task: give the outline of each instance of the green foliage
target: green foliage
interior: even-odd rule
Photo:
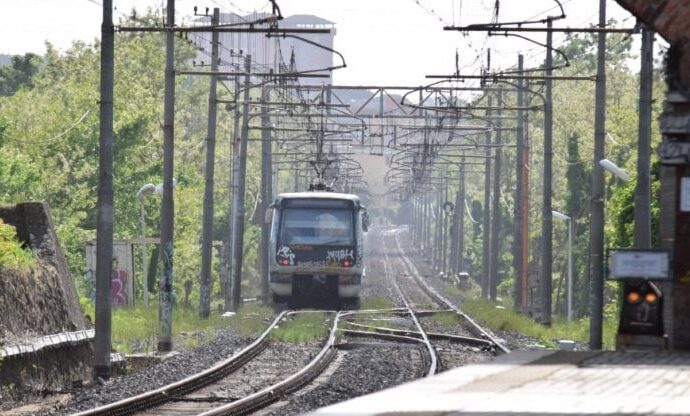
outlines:
[[[122,352],[131,352],[135,349],[142,349],[144,353],[155,350],[157,343],[158,319],[158,304],[155,302],[146,307],[142,305],[131,308],[117,308],[112,310],[112,341],[114,350]],[[213,314],[207,319],[200,319],[196,310],[184,308],[173,308],[173,343],[181,342],[188,348],[194,347],[202,340],[211,340],[216,329],[229,326],[247,329],[247,333],[242,335],[254,335],[253,328],[261,325],[265,328],[266,324],[261,321],[257,326],[252,317],[252,331],[248,330],[249,326],[245,325],[239,325],[238,322],[244,321],[249,312],[244,312],[232,318],[234,322],[217,314]],[[82,307],[87,315],[94,317],[94,306],[85,298],[81,298]]]
[[[271,339],[287,342],[298,343],[303,343],[325,339],[330,329],[332,322],[332,318],[326,316],[320,313],[301,313],[290,317],[282,322],[277,329],[271,332]]]
[[[463,303],[463,310],[477,320],[480,324],[488,326],[492,330],[517,332],[539,340],[542,345],[551,348],[557,347],[557,340],[564,339],[574,340],[586,344],[589,338],[589,321],[585,318],[576,321],[568,322],[562,318],[557,317],[553,322],[551,327],[546,327],[535,322],[531,318],[508,309],[486,300],[474,299]],[[618,322],[616,313],[608,308],[604,322],[604,348],[612,349],[615,345],[615,334]]]
[[[368,297],[363,299],[362,300],[360,306],[360,310],[372,310],[389,309],[395,307],[391,299],[382,297]]]
[[[22,244],[18,241],[15,227],[5,223],[0,218],[0,271],[7,270],[26,270],[36,264],[34,255],[30,250],[22,248]]]
[[[458,325],[460,321],[459,316],[454,312],[438,312],[440,313],[433,314],[430,318],[430,320],[440,325],[448,327],[452,327]]]
[[[237,331],[240,335],[254,338],[261,334],[266,329],[268,325],[274,318],[274,314],[271,308],[258,304],[251,304],[242,307],[238,310],[237,314],[229,318],[225,318],[227,322],[227,326]]]
[[[0,203],[12,203],[27,200],[44,200],[49,203],[70,270],[78,283],[82,295],[88,297],[93,289],[91,281],[83,277],[85,270],[84,243],[95,238],[98,178],[100,47],[78,41],[63,53],[50,46],[42,60],[26,59],[14,69],[25,68],[28,79],[12,96],[0,97],[0,150],[5,157],[0,158]],[[140,238],[140,204],[135,196],[138,189],[146,183],[160,183],[162,178],[162,135],[160,124],[162,113],[165,54],[164,37],[148,34],[118,34],[115,50],[114,149],[114,234],[117,239]],[[182,296],[184,282],[193,281],[190,302],[198,302],[198,280],[205,143],[209,80],[205,77],[177,77],[175,135],[175,177],[179,180],[175,192],[175,228],[174,289],[178,298]],[[217,146],[216,191],[216,218],[226,218],[229,207],[228,184],[230,143],[220,139]],[[252,225],[247,227],[246,245],[245,282],[248,297],[257,292],[258,283],[248,281],[257,277],[255,263],[259,229]],[[250,146],[246,212],[252,212],[259,184],[256,146]],[[160,196],[152,195],[144,199],[147,236],[157,236],[159,228]],[[177,39],[175,66],[182,69],[190,65],[197,51],[184,40]],[[150,292],[156,292],[159,259],[154,247],[149,246]],[[233,120],[221,111],[219,115],[218,138],[227,137]],[[155,16],[147,15],[120,24],[151,26],[155,24]],[[213,264],[214,297],[220,298],[218,264]],[[136,281],[136,294],[143,293],[143,282]],[[227,89],[220,87],[219,99],[227,99]],[[41,62],[34,72],[27,64]]]
[[[0,66],[0,96],[8,96],[12,95],[22,87],[29,88],[33,88],[33,77],[38,73],[41,62],[41,58],[32,53],[27,53],[22,56],[13,56],[11,60],[11,65],[7,66]]]

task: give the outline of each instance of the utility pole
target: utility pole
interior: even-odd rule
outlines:
[[[246,74],[245,78],[243,94],[243,117],[241,134],[239,146],[238,168],[236,172],[237,178],[236,182],[237,187],[233,196],[233,228],[232,251],[231,298],[231,310],[235,311],[239,308],[241,301],[241,279],[243,256],[243,242],[245,223],[245,214],[244,210],[245,194],[247,149],[248,145],[249,119],[249,95],[251,76],[251,55],[247,55],[245,59],[245,70]]]
[[[236,75],[234,85],[233,129],[232,138],[232,167],[229,184],[229,194],[232,195],[233,202],[228,212],[228,228],[226,248],[226,268],[229,281],[225,281],[224,296],[224,310],[228,311],[232,310],[232,282],[231,278],[233,267],[232,259],[234,235],[233,229],[234,213],[235,208],[234,203],[234,196],[238,187],[237,182],[238,178],[239,152],[239,146],[240,142],[239,135],[239,122],[240,118],[239,103],[240,81]]]
[[[441,211],[442,215],[442,223],[441,266],[441,271],[445,277],[448,272],[447,266],[448,232],[448,222],[449,216],[447,211],[443,208],[448,200],[447,171],[443,179],[443,203]]]
[[[261,241],[259,253],[260,257],[261,295],[265,302],[268,298],[268,286],[269,278],[268,267],[269,261],[268,242],[270,235],[270,224],[266,222],[265,215],[271,202],[272,194],[271,162],[272,158],[271,146],[270,119],[267,102],[270,101],[270,90],[268,86],[264,85],[261,91],[261,124],[262,128],[261,135],[262,160],[261,167],[261,200],[259,216],[261,223]]]
[[[604,172],[598,161],[604,159],[606,102],[606,74],[605,69],[606,35],[603,31],[598,34],[597,59],[597,75],[595,89],[595,119],[594,156],[592,168],[592,188],[590,234],[590,261],[589,265],[590,281],[590,350],[600,350],[602,346],[603,311],[603,267],[604,233]],[[603,29],[606,24],[606,0],[600,0],[599,9],[599,28]]]
[[[459,188],[456,197],[457,233],[457,252],[456,254],[457,258],[456,262],[457,266],[457,272],[464,272],[464,227],[465,193],[465,182],[464,161],[464,157],[461,161],[459,173]]]
[[[642,29],[641,52],[640,87],[639,110],[639,128],[637,170],[637,180],[634,199],[634,247],[640,249],[646,249],[651,247],[651,219],[650,215],[651,199],[650,171],[651,143],[651,120],[653,61],[653,52],[654,32],[644,25]]]
[[[553,140],[552,136],[553,120],[552,82],[551,78],[553,65],[552,52],[552,41],[553,33],[549,30],[547,34],[547,49],[545,65],[545,97],[544,120],[543,175],[542,231],[542,257],[540,278],[541,306],[541,323],[546,326],[551,326],[552,292],[552,247],[553,243],[552,202],[552,176]],[[547,19],[547,28],[551,29],[553,20]]]
[[[202,230],[202,255],[200,285],[200,317],[208,318],[210,313],[211,275],[214,206],[214,177],[217,110],[217,75],[210,75],[210,82],[207,135],[206,146],[206,159],[204,199]],[[219,32],[213,31],[212,39],[211,72],[215,73],[218,69],[219,53]],[[220,13],[219,8],[214,8],[211,23],[214,27],[220,23]]]
[[[441,233],[443,212],[442,211],[442,194],[442,190],[438,189],[436,193],[436,204],[435,211],[436,215],[435,228],[435,235],[434,242],[433,246],[434,252],[433,260],[434,270],[438,271],[440,270],[441,252],[441,241],[442,237]]]
[[[498,274],[500,251],[500,231],[502,219],[500,208],[500,178],[502,151],[500,146],[502,145],[502,120],[503,112],[502,108],[504,104],[503,99],[503,93],[500,89],[498,92],[498,116],[496,124],[497,129],[494,140],[495,148],[494,173],[493,184],[492,206],[493,216],[491,231],[491,263],[489,285],[489,296],[492,300],[496,300],[496,296],[498,281]]]
[[[113,179],[113,95],[114,73],[114,29],[112,17],[112,0],[103,0],[103,15],[101,49],[100,110],[99,165],[99,182],[98,197],[96,289],[95,329],[93,379],[106,379],[110,377],[111,331],[111,282],[113,247],[113,220],[114,202]]]
[[[173,282],[173,260],[174,248],[173,243],[174,217],[173,183],[174,161],[174,111],[175,89],[174,56],[174,25],[175,0],[167,0],[166,39],[166,50],[164,115],[163,134],[164,132],[163,190],[161,208],[161,224],[160,228],[162,271],[159,294],[159,322],[157,351],[162,352],[168,352],[172,350],[172,304]]]
[[[514,208],[515,212],[515,222],[513,252],[513,262],[516,275],[514,288],[515,294],[514,306],[516,310],[526,310],[527,304],[527,275],[526,271],[528,252],[527,221],[527,211],[528,207],[525,202],[528,190],[527,183],[527,158],[525,130],[525,100],[524,81],[521,79],[516,81],[518,85],[517,98],[517,133],[516,156],[516,184]],[[524,60],[523,55],[518,55],[518,72],[522,73]]]
[[[481,294],[482,298],[488,298],[489,292],[491,263],[490,252],[490,229],[491,225],[490,221],[491,189],[491,132],[487,132],[485,136],[486,151],[485,166],[484,199],[483,212],[482,263],[481,290]],[[492,107],[492,98],[489,94],[487,108]],[[491,110],[487,109],[486,114],[487,119],[491,117]]]

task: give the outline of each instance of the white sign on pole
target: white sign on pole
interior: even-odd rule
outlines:
[[[680,212],[690,212],[690,177],[681,177],[680,186]]]
[[[610,277],[614,279],[629,279],[631,278],[644,279],[666,280],[671,278],[670,267],[670,253],[667,251],[651,251],[629,250],[618,250],[613,252],[610,257],[609,272]]]

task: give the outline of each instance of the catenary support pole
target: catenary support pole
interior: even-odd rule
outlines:
[[[487,132],[485,136],[485,144],[487,145],[485,155],[485,170],[484,195],[482,231],[482,259],[481,292],[482,298],[488,298],[489,292],[491,263],[490,252],[490,233],[491,223],[490,219],[491,193],[491,132]],[[492,98],[489,94],[488,99],[488,108],[492,107]],[[486,117],[491,118],[491,110],[486,110]]]
[[[640,85],[639,112],[639,128],[637,170],[637,177],[634,201],[634,247],[640,249],[646,249],[651,247],[651,194],[650,171],[651,143],[651,124],[653,61],[653,52],[654,32],[644,25],[642,29],[641,54]]]
[[[161,218],[160,235],[162,270],[159,294],[159,322],[157,351],[162,352],[172,351],[172,305],[173,283],[173,260],[174,248],[173,244],[174,218],[173,183],[174,161],[174,111],[175,89],[174,56],[174,29],[175,0],[167,0],[167,18],[164,26],[168,29],[166,33],[166,59],[164,89],[164,112],[163,131],[164,135],[163,164],[163,190],[161,206]]]
[[[231,142],[232,154],[232,166],[229,184],[229,193],[233,199],[238,187],[237,184],[238,177],[237,173],[239,162],[239,145],[240,141],[239,136],[240,126],[239,128],[240,114],[239,99],[240,85],[240,81],[239,77],[235,77],[234,88],[233,92],[234,96],[233,113],[233,129]],[[232,263],[232,250],[234,234],[233,232],[234,204],[231,204],[228,214],[228,226],[226,240],[226,268],[227,279],[224,290],[224,310],[229,312],[232,308],[232,282],[231,278],[233,266]]]
[[[271,147],[270,116],[268,112],[269,108],[266,102],[270,101],[270,89],[268,85],[263,85],[261,92],[261,123],[262,127],[261,136],[261,148],[262,152],[261,167],[261,198],[260,211],[258,217],[261,222],[260,265],[261,291],[261,296],[264,303],[268,298],[269,284],[269,277],[268,266],[269,262],[268,241],[270,233],[270,223],[265,221],[265,214],[271,202],[272,194],[272,179],[271,175],[272,171],[271,160],[272,156]]]
[[[458,211],[458,242],[457,246],[458,266],[458,272],[465,272],[464,259],[464,229],[465,207],[465,172],[464,157],[461,161],[459,176],[459,188],[456,207]]]
[[[503,98],[503,92],[498,90],[498,116],[496,122],[497,129],[494,140],[495,149],[493,181],[492,204],[491,248],[491,263],[489,285],[489,298],[496,301],[496,295],[498,283],[500,260],[499,258],[501,245],[500,236],[501,222],[502,222],[500,206],[500,176],[502,157],[502,151],[500,147],[502,144],[502,121],[503,111],[499,108],[504,105]]]
[[[110,378],[111,329],[111,304],[110,295],[113,249],[113,220],[114,202],[113,179],[113,109],[114,59],[114,29],[112,17],[112,0],[103,0],[102,39],[101,44],[100,115],[99,158],[99,177],[97,223],[97,243],[95,328],[93,377],[106,379]]]
[[[239,147],[238,170],[235,172],[239,180],[236,181],[237,187],[233,196],[233,230],[232,263],[231,288],[231,310],[236,312],[239,307],[241,302],[241,282],[243,255],[243,249],[245,222],[245,211],[244,207],[245,197],[246,169],[249,125],[249,95],[251,75],[251,55],[245,56],[245,70],[246,74],[243,90],[242,114],[243,113],[241,134]]]
[[[514,297],[514,306],[516,310],[526,310],[526,278],[523,265],[524,259],[524,253],[527,249],[524,243],[525,221],[525,208],[524,199],[526,190],[525,183],[526,166],[525,159],[525,138],[524,107],[525,103],[524,90],[524,80],[518,80],[517,103],[517,121],[516,166],[516,182],[514,204],[514,223],[513,264],[515,272]],[[518,55],[518,72],[522,73],[524,59],[523,55]]]
[[[547,46],[545,68],[545,93],[544,126],[543,167],[542,237],[542,255],[540,279],[540,285],[541,311],[540,322],[547,326],[551,326],[552,316],[552,247],[553,243],[552,200],[552,179],[553,171],[552,167],[553,149],[553,115],[552,82],[551,78],[553,65],[552,52],[552,43],[553,35],[550,30],[547,34]],[[547,28],[552,28],[552,21],[550,18],[547,22]]]
[[[202,251],[200,285],[200,309],[199,313],[202,318],[208,318],[210,314],[211,280],[212,249],[213,235],[214,201],[215,145],[216,141],[217,103],[217,75],[210,75],[210,82],[206,149],[205,183],[203,207],[202,232]],[[219,32],[212,32],[211,72],[217,72],[219,57]],[[214,27],[220,23],[220,8],[214,8],[211,23]]]
[[[594,155],[592,167],[590,242],[589,272],[590,278],[590,330],[589,345],[592,350],[602,349],[603,314],[603,284],[604,218],[604,172],[598,161],[604,159],[606,107],[606,74],[605,69],[606,33],[599,33],[597,48],[597,75],[595,89],[595,114]],[[606,25],[606,0],[600,0],[599,11],[599,27],[603,29]]]

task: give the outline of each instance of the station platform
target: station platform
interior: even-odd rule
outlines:
[[[551,350],[517,350],[486,363],[470,365],[320,409],[310,414],[320,416],[363,415],[504,415],[690,415],[690,353],[612,351],[583,352]]]

